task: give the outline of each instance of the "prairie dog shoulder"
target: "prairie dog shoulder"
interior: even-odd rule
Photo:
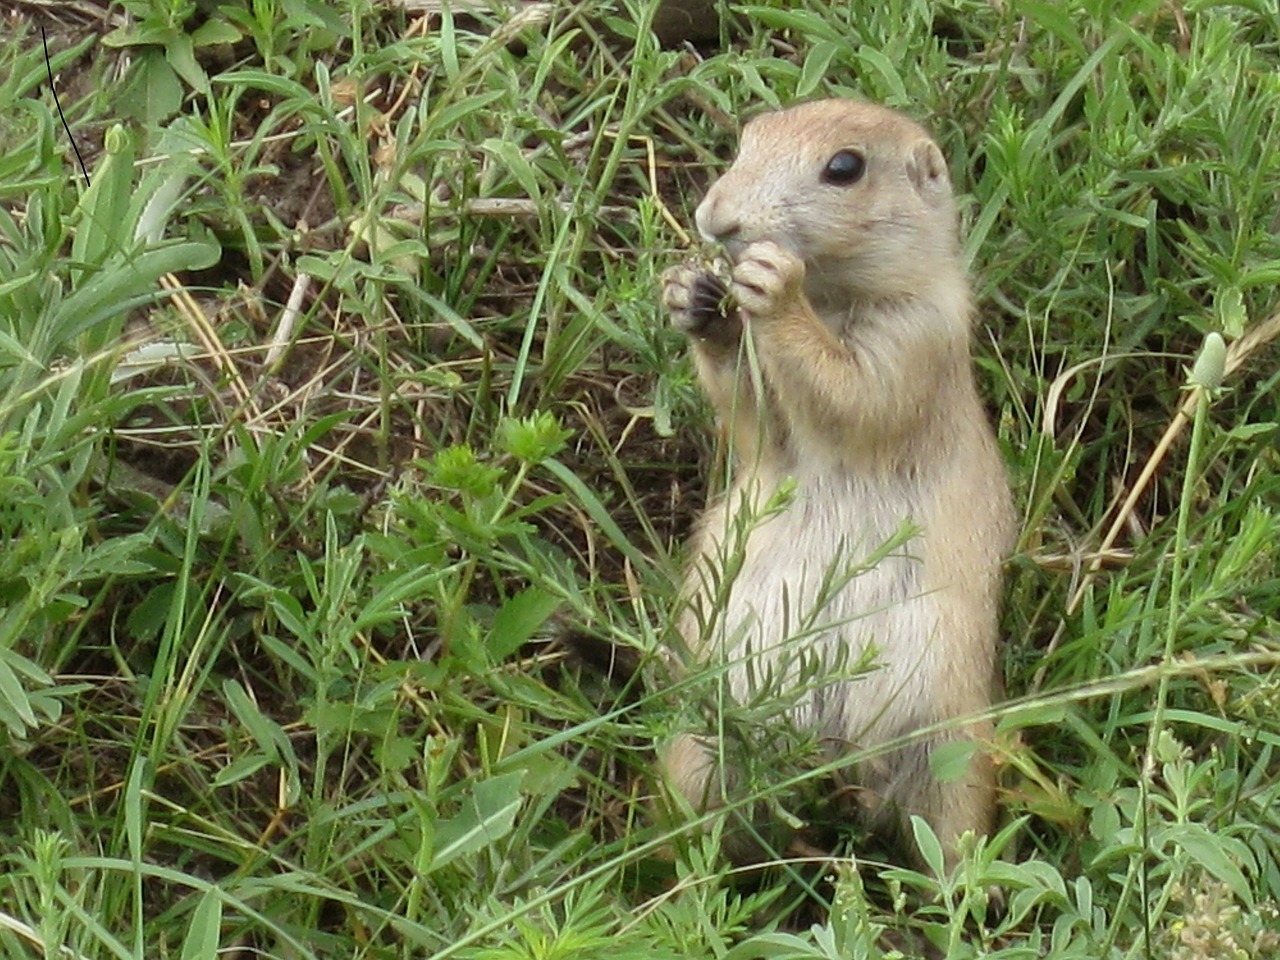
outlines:
[[[929,771],[928,754],[946,739],[989,739],[990,724],[973,720],[994,698],[1000,563],[1012,542],[1013,518],[1003,466],[975,388],[969,352],[971,307],[947,165],[939,147],[917,123],[887,108],[852,100],[824,100],[758,116],[743,127],[739,155],[697,208],[696,222],[705,239],[722,244],[734,264],[727,293],[737,310],[716,311],[713,280],[696,266],[675,267],[665,277],[663,294],[674,324],[688,334],[700,380],[732,437],[737,465],[729,495],[708,510],[693,546],[681,632],[695,659],[725,662],[728,691],[739,702],[769,691],[791,697],[796,672],[787,659],[798,648],[834,663],[871,648],[882,667],[800,692],[790,720],[818,732],[836,753],[852,753],[951,719],[955,727],[860,768],[866,786],[904,817],[915,812],[928,819],[950,850],[963,830],[986,831],[995,805],[992,767],[978,752],[961,780],[939,784]],[[714,805],[738,778],[718,761],[714,741],[690,733],[665,752],[668,777],[694,806]],[[734,523],[739,511],[757,507],[786,476],[796,483],[791,505],[757,525]],[[906,522],[922,531],[911,542],[856,577],[832,577],[874,553]],[[712,589],[732,566],[732,584]]]

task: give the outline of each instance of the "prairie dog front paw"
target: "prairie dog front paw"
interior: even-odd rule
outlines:
[[[802,260],[773,241],[760,241],[749,245],[743,251],[734,269],[730,291],[740,307],[753,317],[766,318],[778,315],[790,309],[795,301],[801,298],[806,268]]]
[[[726,344],[735,342],[740,334],[741,326],[737,311],[729,300],[727,285],[713,273],[693,264],[682,264],[667,270],[663,277],[662,300],[671,315],[673,326],[687,335],[703,340]]]

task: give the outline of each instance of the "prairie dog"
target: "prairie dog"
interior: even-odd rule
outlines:
[[[728,494],[708,509],[693,540],[679,630],[692,660],[718,666],[731,700],[741,704],[771,693],[798,697],[787,715],[798,728],[816,733],[830,755],[848,755],[942,723],[943,730],[859,765],[853,774],[872,808],[904,825],[913,813],[927,819],[951,857],[963,831],[988,832],[995,809],[994,767],[981,746],[992,734],[990,722],[947,723],[983,712],[997,695],[998,610],[1002,560],[1013,544],[1014,520],[1006,474],[974,384],[969,348],[971,306],[946,161],[924,129],[889,108],[833,98],[758,116],[743,128],[738,157],[697,208],[696,223],[704,238],[722,244],[734,264],[727,292],[737,311],[715,308],[724,286],[698,266],[675,266],[663,278],[663,299],[675,326],[687,333],[699,378],[733,444],[736,466]],[[698,810],[734,799],[735,770],[729,745],[710,734],[680,735],[659,753],[668,784]],[[976,741],[964,776],[944,782],[935,777],[929,758],[940,742]],[[906,524],[920,531],[868,569],[865,562]],[[789,504],[745,524],[742,518],[761,511],[784,483],[794,484]],[[877,668],[856,676],[839,664],[856,664],[869,647]]]

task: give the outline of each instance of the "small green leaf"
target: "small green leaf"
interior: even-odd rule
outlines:
[[[926,821],[918,816],[911,816],[911,822],[912,830],[916,844],[922,858],[934,875],[940,877],[944,876],[944,870],[945,860],[942,847],[935,833]]]
[[[144,782],[148,780],[147,771],[149,765],[145,756],[135,756],[126,784],[123,801],[126,832],[130,855],[134,863],[141,863],[143,855],[144,821],[145,823],[143,792]]]
[[[380,767],[387,772],[402,772],[421,757],[421,744],[412,737],[393,735],[376,743],[374,747],[374,755]]]
[[[199,269],[210,266],[220,258],[221,250],[216,243],[179,241],[167,243],[134,255],[128,262],[95,275],[78,290],[58,306],[58,317],[66,326],[60,332],[66,340],[79,335],[108,317],[117,316],[134,306],[133,300],[155,290],[160,278],[166,274],[184,270]]]
[[[513,177],[529,199],[538,202],[541,198],[543,178],[517,142],[497,139],[488,139],[482,145],[485,152],[502,165],[505,171]]]
[[[229,679],[222,684],[223,694],[227,704],[236,718],[260,747],[272,758],[277,758],[279,754],[277,747],[282,739],[287,743],[287,738],[277,724],[263,713],[237,680]]]
[[[435,829],[436,848],[427,872],[434,872],[459,858],[476,852],[490,846],[510,833],[521,804],[520,783],[523,776],[523,770],[483,780],[477,784],[457,817],[437,823]]]
[[[754,935],[725,953],[723,960],[824,960],[824,954],[817,948],[794,934],[773,932]]]
[[[1028,727],[1045,726],[1063,723],[1067,715],[1066,707],[1060,702],[1051,702],[1033,701],[1028,703],[1011,705],[1008,713],[1002,715],[999,722],[999,730],[1014,730]]]
[[[222,903],[217,891],[211,888],[206,890],[195,907],[182,947],[181,960],[216,960],[220,941],[222,914]]]
[[[801,9],[797,9],[797,5],[792,4],[776,7],[755,6],[751,8],[752,19],[772,28],[794,32],[816,41],[822,40],[837,43],[843,39],[836,23],[819,12]]]
[[[938,744],[930,753],[930,766],[933,773],[939,781],[945,783],[958,781],[966,775],[972,758],[978,746],[974,741],[961,739]]]
[[[842,47],[836,43],[827,41],[819,41],[812,46],[805,59],[797,85],[796,98],[811,97],[819,88],[826,76],[833,60]]]
[[[574,496],[613,545],[623,552],[638,569],[649,570],[653,565],[653,560],[638,548],[628,539],[594,491],[569,468],[554,458],[548,458],[542,465]]]
[[[124,126],[116,123],[104,135],[105,153],[96,167],[90,182],[78,205],[78,218],[71,247],[71,259],[85,269],[72,272],[73,281],[91,274],[91,269],[130,246],[131,236],[125,214],[133,193],[134,162],[136,153],[134,135]]]
[[[546,591],[536,587],[530,587],[508,599],[495,614],[488,645],[489,653],[494,662],[500,662],[520,648],[541,627],[560,605],[560,600]]]
[[[260,753],[256,753],[251,755],[240,757],[220,769],[211,781],[211,786],[216,789],[228,786],[243,781],[265,767],[272,765],[272,758]]]
[[[1194,861],[1230,888],[1233,894],[1252,911],[1256,899],[1249,883],[1239,864],[1243,863],[1252,870],[1256,868],[1253,855],[1247,847],[1237,839],[1211,832],[1201,824],[1190,822],[1169,826],[1166,836],[1189,854]]]
[[[891,103],[910,103],[910,98],[897,64],[882,51],[871,46],[863,46],[858,50],[857,57],[867,68],[880,76],[884,85],[883,99]]]
[[[183,96],[183,88],[177,74],[160,49],[148,49],[139,54],[117,100],[116,110],[122,116],[148,123],[158,123],[174,115],[180,108]]]
[[[210,19],[192,32],[191,37],[194,46],[200,47],[224,44],[233,44],[239,41],[243,35],[241,31],[230,22],[220,19]]]
[[[202,94],[208,94],[210,88],[208,75],[195,59],[193,39],[184,33],[177,32],[165,46],[166,59],[176,72],[193,89]]]
[[[26,691],[17,676],[4,659],[0,659],[0,701],[7,709],[5,713],[12,733],[19,737],[25,734],[27,728],[35,726],[37,722]]]
[[[1222,336],[1215,331],[1206,336],[1201,350],[1195,361],[1191,375],[1191,382],[1207,390],[1214,390],[1221,386],[1224,379],[1227,356],[1227,349]]]
[[[1280,423],[1272,422],[1260,422],[1243,424],[1226,431],[1225,436],[1235,440],[1249,440],[1256,436],[1267,434],[1280,430]]]
[[[1071,10],[1063,5],[1032,0],[1018,0],[1014,7],[1019,11],[1067,45],[1076,55],[1083,59],[1087,56],[1088,52],[1072,19]]]

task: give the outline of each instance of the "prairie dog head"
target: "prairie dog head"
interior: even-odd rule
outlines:
[[[712,187],[696,211],[697,226],[705,239],[722,243],[735,259],[748,244],[765,239],[779,244],[806,262],[806,289],[815,304],[851,299],[877,299],[921,294],[940,282],[948,286],[961,274],[955,210],[945,158],[921,126],[888,108],[854,100],[828,99],[754,117],[743,129],[739,152],[730,169]]]

